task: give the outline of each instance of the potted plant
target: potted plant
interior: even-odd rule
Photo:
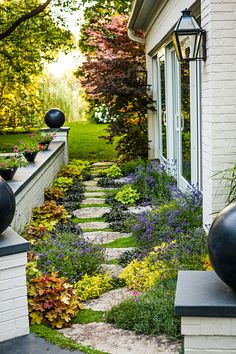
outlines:
[[[37,154],[40,150],[43,150],[43,146],[41,145],[39,145],[39,143],[37,139],[35,139],[35,135],[30,135],[29,138],[22,140],[20,140],[18,146],[15,146],[14,148],[14,152],[22,152],[26,159],[30,162],[34,162],[35,159]]]
[[[50,133],[50,132],[48,133],[40,133],[38,137],[39,146],[40,145],[42,145],[44,151],[48,150],[49,145],[54,138],[56,134],[54,133]]]
[[[18,167],[23,167],[28,165],[28,163],[24,157],[25,156],[19,155],[4,155],[0,156],[0,176],[5,180],[12,180]]]

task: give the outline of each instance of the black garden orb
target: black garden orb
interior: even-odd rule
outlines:
[[[7,229],[13,219],[15,212],[15,210],[16,206],[14,193],[7,183],[0,177],[0,234]]]
[[[232,203],[220,212],[214,221],[210,229],[208,240],[208,248],[210,260],[213,267],[218,276],[229,286],[236,290],[236,203]]]
[[[45,115],[45,122],[48,127],[53,128],[59,128],[64,124],[65,120],[65,116],[64,112],[57,108],[53,108],[48,111],[47,112]]]

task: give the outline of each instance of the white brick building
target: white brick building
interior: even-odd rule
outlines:
[[[150,158],[173,161],[177,162],[177,177],[180,188],[185,188],[190,183],[197,185],[203,193],[204,224],[210,224],[216,212],[221,210],[225,205],[228,191],[218,172],[232,166],[236,161],[236,0],[135,0],[129,22],[129,34],[132,39],[145,43],[147,62],[148,82],[151,86],[156,112],[149,112]],[[202,28],[206,30],[206,37],[207,57],[206,61],[195,62],[179,65],[171,39],[171,34],[184,8],[190,9]],[[144,36],[140,39],[137,34],[141,30]]]

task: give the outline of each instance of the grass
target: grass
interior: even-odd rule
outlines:
[[[35,333],[39,336],[43,338],[47,341],[64,349],[68,349],[73,351],[76,350],[80,350],[85,353],[90,354],[107,354],[109,353],[102,352],[80,344],[73,340],[69,338],[64,337],[64,336],[53,329],[44,325],[31,325],[31,333]]]
[[[119,264],[119,260],[116,258],[114,259],[113,259],[106,261],[106,264],[112,264],[110,265],[115,264],[115,265]]]
[[[91,162],[106,161],[116,161],[114,144],[109,144],[103,139],[99,138],[99,136],[104,136],[107,125],[82,122],[66,122],[65,125],[70,127],[69,138],[69,151],[70,159],[77,158],[75,159],[87,160]],[[26,137],[26,134],[6,134],[0,136],[0,152],[13,152],[13,146],[17,144],[19,140]]]
[[[85,160],[92,162],[105,161],[115,161],[115,150],[113,144],[109,144],[103,139],[99,138],[99,136],[104,136],[107,125],[103,124],[86,123],[78,122],[74,122],[68,123],[64,123],[70,127],[69,140],[69,150],[70,158],[75,158]]]
[[[93,218],[72,218],[71,220],[76,224],[88,222],[100,222],[105,220],[101,217],[95,217]]]
[[[78,314],[74,320],[74,323],[81,324],[86,324],[94,322],[105,322],[105,312],[101,311],[95,311],[91,309],[84,309],[80,311],[79,310]]]
[[[119,238],[111,242],[105,244],[101,244],[100,246],[106,248],[124,248],[133,247],[137,247],[137,245],[136,241],[133,236],[129,236],[131,237],[127,237]]]

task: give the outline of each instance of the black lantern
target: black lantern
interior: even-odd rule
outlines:
[[[191,11],[185,9],[182,13],[182,15],[178,22],[174,31],[173,30],[172,38],[178,60],[181,62],[186,62],[200,60],[206,61],[206,32],[198,24],[195,18],[191,15]]]

